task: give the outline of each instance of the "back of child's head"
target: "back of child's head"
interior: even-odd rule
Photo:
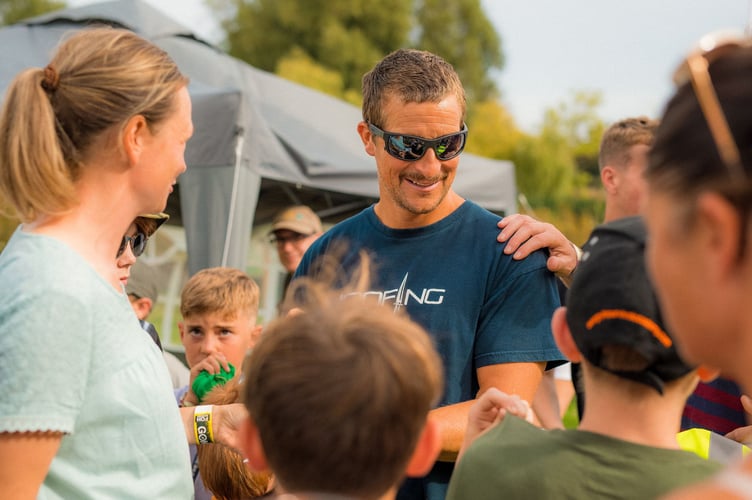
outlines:
[[[662,394],[665,385],[686,375],[694,369],[680,358],[675,344],[664,323],[655,292],[648,275],[645,263],[646,230],[641,217],[628,217],[601,225],[594,229],[583,250],[583,257],[577,268],[573,282],[567,294],[567,308],[566,317],[573,339],[587,364],[623,379],[634,381],[652,388]]]
[[[247,467],[241,454],[235,450],[220,443],[210,443],[197,446],[199,470],[204,484],[217,500],[243,500],[261,497],[269,491],[273,479],[270,472],[254,472]],[[208,393],[202,402],[206,404],[226,404],[240,402],[240,389],[236,377],[223,385],[217,386]]]
[[[235,268],[223,267],[214,267],[201,270],[195,274],[187,281],[182,290],[180,307],[182,318],[208,314],[219,314],[228,319],[236,317],[240,314],[248,314],[255,318],[258,311],[259,299],[259,288],[255,281],[245,273]]]
[[[440,396],[442,388],[441,364],[430,338],[422,328],[408,318],[374,302],[361,298],[342,299],[341,293],[330,293],[309,282],[305,289],[305,310],[281,317],[270,323],[244,366],[244,401],[257,428],[268,463],[281,487],[288,492],[317,492],[375,499],[399,483],[427,420],[427,415]]]

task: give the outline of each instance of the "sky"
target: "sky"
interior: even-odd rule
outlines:
[[[484,9],[500,36],[506,61],[503,69],[494,75],[502,94],[502,101],[524,131],[536,133],[546,110],[570,99],[574,91],[596,91],[601,94],[603,102],[597,113],[607,123],[629,116],[646,115],[657,118],[672,90],[671,73],[702,35],[724,29],[744,30],[750,21],[750,0],[481,0]],[[223,36],[217,22],[202,0],[146,0],[151,4],[164,11],[208,41],[218,43]],[[92,0],[68,0],[71,7],[86,4]]]

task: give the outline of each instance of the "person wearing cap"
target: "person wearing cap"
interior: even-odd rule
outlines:
[[[519,418],[495,414],[493,405],[486,405],[486,422],[495,422],[490,427],[480,419],[470,419],[463,454],[450,483],[448,499],[522,498],[654,498],[677,487],[712,476],[722,465],[679,448],[676,438],[685,401],[698,382],[698,370],[681,359],[671,335],[666,328],[644,264],[645,228],[641,217],[630,217],[603,224],[595,229],[583,249],[583,255],[567,297],[567,306],[557,309],[552,319],[552,329],[559,348],[573,361],[581,362],[587,395],[586,411],[578,429],[542,431]],[[476,404],[481,407],[490,394]]]
[[[296,205],[285,208],[274,218],[269,235],[270,242],[276,245],[280,262],[287,272],[284,287],[286,289],[305,252],[310,246],[323,232],[321,220],[312,209],[304,205]]]

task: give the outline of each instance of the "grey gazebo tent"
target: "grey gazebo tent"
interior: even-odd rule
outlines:
[[[335,222],[375,201],[379,196],[374,161],[365,154],[355,131],[361,113],[357,108],[339,100],[257,69],[226,54],[202,40],[164,13],[139,0],[117,0],[57,11],[0,29],[0,86],[4,90],[15,75],[25,67],[46,65],[56,45],[65,33],[97,22],[130,29],[151,40],[167,51],[191,80],[189,91],[192,97],[195,132],[186,150],[187,172],[180,177],[176,191],[167,204],[173,222],[184,224],[190,273],[206,267],[221,265],[245,268],[252,225],[268,222],[279,209],[291,203],[304,203],[313,207],[325,221]],[[508,162],[487,159],[465,153],[454,186],[458,193],[493,211],[507,213],[515,212],[516,196],[513,165]]]

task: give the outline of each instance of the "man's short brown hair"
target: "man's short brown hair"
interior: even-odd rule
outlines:
[[[455,94],[462,110],[462,121],[464,121],[466,108],[466,99],[465,92],[458,75],[452,65],[437,55],[430,52],[411,49],[399,49],[386,56],[370,71],[364,75],[362,81],[363,103],[362,108],[363,120],[382,128],[386,126],[383,108],[386,98],[393,95],[405,103],[439,102],[450,94]],[[462,125],[458,123],[458,128]]]
[[[659,121],[644,116],[622,119],[611,125],[604,133],[601,140],[599,152],[599,169],[603,169],[607,165],[620,167],[626,165],[631,161],[630,152],[631,148],[636,145],[652,146]]]
[[[317,293],[314,285],[306,285],[306,311],[289,314],[270,323],[246,362],[243,372],[245,376],[244,402],[258,431],[268,463],[284,490],[339,494],[367,498],[379,497],[399,483],[427,420],[428,413],[440,396],[442,384],[441,362],[427,333],[416,322],[362,297],[343,299],[339,293]],[[304,277],[293,283],[300,286]]]

